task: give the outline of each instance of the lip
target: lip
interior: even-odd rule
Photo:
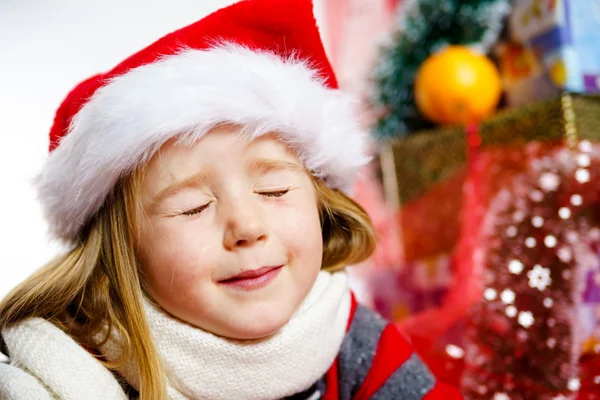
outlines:
[[[261,288],[267,285],[274,280],[282,269],[283,265],[275,266],[263,267],[258,269],[245,271],[232,277],[218,282],[220,284],[228,287],[246,290],[253,290]]]

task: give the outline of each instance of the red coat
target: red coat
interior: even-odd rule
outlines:
[[[427,368],[415,354],[412,347],[394,325],[385,321],[367,308],[359,305],[353,296],[347,334],[338,356],[325,376],[325,393],[322,399],[327,400],[407,399],[440,400],[457,400],[463,398],[456,389],[436,381]]]

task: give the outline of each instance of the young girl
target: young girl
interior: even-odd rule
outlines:
[[[76,86],[58,110],[50,136],[50,156],[36,184],[53,235],[72,245],[71,250],[45,266],[12,291],[0,306],[1,350],[7,360],[0,364],[0,398],[17,399],[240,399],[419,399],[454,398],[456,392],[438,385],[395,328],[355,302],[342,267],[365,260],[375,247],[374,231],[364,210],[344,194],[360,167],[368,161],[363,152],[363,138],[346,97],[338,91],[336,80],[320,42],[310,0],[246,0],[219,11],[152,44],[104,74],[97,75]]]

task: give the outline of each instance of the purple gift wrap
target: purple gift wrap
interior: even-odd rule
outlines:
[[[576,93],[600,93],[600,0],[516,0],[509,21],[510,38],[514,43],[501,45],[498,50],[501,58],[505,58],[505,46],[521,46],[520,52],[514,59],[515,68],[502,68],[509,105],[520,105],[531,101],[545,99],[557,95],[564,90]]]

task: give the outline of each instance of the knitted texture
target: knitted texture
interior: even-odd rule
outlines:
[[[19,400],[28,400],[32,399],[41,400],[49,400],[53,398],[48,391],[43,386],[43,385],[32,376],[19,368],[9,365],[0,363],[0,399]]]
[[[234,341],[221,338],[175,319],[146,302],[146,310],[149,325],[171,381],[168,388],[170,399],[242,399],[253,400],[282,398],[308,389],[325,374],[337,356],[345,335],[349,316],[351,299],[345,271],[332,274],[321,271],[313,288],[289,322],[275,335],[263,340],[247,341]],[[139,386],[133,369],[129,367],[120,372],[134,388]],[[119,353],[113,348],[107,348],[102,350],[109,359]]]
[[[346,273],[340,272],[332,274],[321,271],[313,288],[286,326],[269,339],[260,341],[231,341],[220,338],[176,320],[147,304],[148,320],[162,357],[173,381],[179,382],[176,389],[173,384],[168,387],[169,399],[221,399],[225,398],[264,399],[279,399],[306,390],[326,374],[337,355],[346,332],[351,302]],[[92,400],[115,400],[128,398],[111,372],[70,337],[49,322],[37,318],[24,321],[1,332],[11,356],[7,363],[0,363],[0,398],[15,400],[35,399]],[[134,388],[137,380],[135,375],[125,371],[124,375]],[[107,358],[116,354],[114,348],[106,350]]]
[[[91,400],[114,400],[127,398],[113,374],[83,348],[79,346],[67,335],[54,325],[40,318],[35,318],[20,323],[2,331],[2,335],[10,352],[10,365],[0,365],[0,384],[4,380],[9,382],[5,389],[3,384],[0,385],[0,394],[11,399],[35,399],[56,398],[68,400],[82,399]],[[9,389],[21,396],[9,397]]]

